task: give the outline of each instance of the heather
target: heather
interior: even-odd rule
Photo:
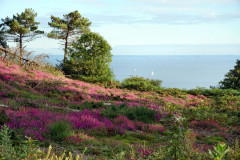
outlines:
[[[137,83],[128,81],[127,87],[117,87],[94,84],[68,78],[60,74],[55,75],[43,70],[27,70],[14,63],[11,64],[0,58],[0,124],[1,128],[0,151],[1,149],[0,157],[17,157],[31,159],[38,157],[38,159],[46,157],[49,149],[52,154],[59,156],[65,151],[67,157],[81,155],[83,159],[205,159],[212,159],[222,155],[226,159],[239,159],[239,151],[238,142],[240,131],[239,91],[235,90],[211,89],[179,90],[180,89],[163,89],[158,86],[160,82],[156,81],[151,82],[155,89],[144,88],[144,86],[138,90]],[[210,149],[213,154],[208,154]],[[35,153],[38,149],[40,153]],[[26,152],[26,156],[21,154]],[[214,150],[217,146],[218,151]],[[6,153],[12,153],[12,156]]]

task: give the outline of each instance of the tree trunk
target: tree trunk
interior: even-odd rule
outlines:
[[[20,65],[22,65],[23,52],[22,45],[22,34],[20,34],[20,42],[19,40],[20,48]]]
[[[65,65],[67,58],[67,54],[68,40],[69,32],[67,32],[65,44],[64,55],[64,65]]]

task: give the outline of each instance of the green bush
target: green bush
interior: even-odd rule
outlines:
[[[125,88],[132,90],[147,91],[154,91],[160,88],[161,86],[162,81],[161,80],[157,80],[156,78],[156,80],[142,77],[134,76],[130,76],[130,78],[124,79],[122,83],[122,87]]]
[[[203,95],[209,97],[221,96],[228,95],[240,96],[240,91],[232,89],[222,89],[216,88],[210,89],[200,88],[196,88],[198,89],[193,89],[185,91],[189,94],[196,95]]]
[[[72,127],[70,123],[65,121],[60,121],[53,123],[50,127],[50,134],[51,138],[58,142],[60,142],[64,140],[66,138],[71,135],[71,131]]]
[[[64,74],[73,75],[81,75],[89,77],[103,77],[109,79],[113,78],[113,73],[110,67],[110,64],[112,60],[111,47],[105,39],[97,33],[89,32],[85,33],[83,33],[80,38],[73,42],[71,46],[68,49],[68,51],[67,58],[62,67],[62,70],[66,73]]]
[[[139,107],[129,107],[125,105],[115,106],[117,105],[112,105],[101,111],[102,116],[106,117],[110,119],[113,119],[121,115],[126,116],[128,119],[133,120],[134,120],[146,123],[152,123],[156,121],[156,117],[155,116],[158,112],[156,111],[143,106]]]
[[[0,115],[0,126],[4,125],[6,123],[10,120],[6,113],[6,110],[4,109],[2,109]]]

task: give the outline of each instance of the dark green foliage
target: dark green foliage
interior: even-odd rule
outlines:
[[[131,77],[124,80],[123,79],[122,86],[124,88],[136,90],[143,91],[154,91],[160,88],[162,81],[160,80],[149,79],[147,78],[135,76],[131,76]]]
[[[14,159],[15,153],[15,151],[12,145],[13,145],[13,143],[11,139],[10,132],[9,128],[5,125],[1,128],[0,135],[0,147],[1,145],[4,150],[5,151],[1,154],[0,155],[1,158],[2,156],[6,158],[7,159]]]
[[[125,105],[121,105],[119,106],[111,105],[113,106],[106,107],[106,109],[105,110],[101,110],[101,114],[105,117],[110,118],[108,119],[113,119],[121,115],[123,115],[127,117],[128,119],[133,120],[134,120],[147,123],[152,123],[156,122],[156,118],[155,116],[158,112],[156,111],[143,106],[139,107],[129,107]]]
[[[75,38],[80,35],[84,32],[89,31],[89,27],[91,24],[87,18],[82,17],[80,13],[77,10],[68,14],[63,15],[64,18],[62,19],[58,17],[56,17],[52,15],[51,18],[51,22],[49,23],[50,27],[53,27],[54,29],[50,34],[49,32],[48,37],[52,38],[57,39],[63,40],[65,44],[64,55],[64,63],[66,62],[67,58],[67,50],[69,43],[70,38]]]
[[[177,97],[177,96],[186,95],[187,94],[186,91],[187,90],[175,88],[159,88],[161,89],[157,89],[156,92],[164,96],[171,95]]]
[[[128,119],[133,120],[139,121],[147,123],[151,123],[156,121],[156,117],[155,116],[157,112],[154,110],[150,109],[146,107],[131,107],[126,110],[125,115]]]
[[[26,10],[20,14],[17,13],[17,15],[13,15],[13,18],[6,17],[5,19],[2,19],[3,23],[1,24],[3,27],[4,35],[8,42],[9,41],[13,41],[19,43],[20,53],[20,57],[23,57],[23,42],[28,42],[34,40],[38,35],[43,34],[43,31],[37,30],[40,23],[35,21],[37,14],[33,9],[29,8],[28,9],[24,9]]]
[[[225,76],[225,78],[221,81],[219,82],[220,88],[225,89],[238,89],[236,90],[240,89],[240,60],[237,59],[236,64],[234,67],[234,69],[230,70]]]
[[[8,122],[9,121],[9,117],[6,115],[6,110],[4,109],[2,109],[0,115],[0,126],[1,126]]]
[[[69,105],[70,107],[70,108],[82,110],[84,109],[88,109],[93,110],[91,109],[96,109],[104,107],[104,103],[102,102],[96,102],[98,103],[92,102],[86,102],[82,105],[78,105],[74,104]]]
[[[240,91],[232,89],[220,89],[216,88],[210,89],[197,88],[199,89],[195,89],[187,90],[186,93],[194,95],[203,95],[209,97],[221,96],[228,95],[240,96]]]
[[[61,121],[60,119],[60,121],[53,123],[50,127],[50,134],[51,138],[58,142],[60,142],[64,140],[66,138],[71,135],[71,128],[72,128],[71,124],[65,121]]]
[[[106,40],[103,39],[103,37],[96,33],[95,33],[89,32],[91,33],[87,33],[83,34],[76,42],[75,41],[69,49],[68,56],[68,58],[63,68],[62,68],[65,73],[69,75],[80,75],[88,77],[95,77],[98,79],[106,80],[110,81],[111,80],[113,76],[113,72],[110,68],[110,64],[112,60],[111,47]]]
[[[200,138],[199,138],[198,142],[206,144],[212,144],[210,145],[214,144],[214,145],[221,142],[225,142],[226,140],[223,138],[219,136],[210,136],[206,137],[204,136]]]

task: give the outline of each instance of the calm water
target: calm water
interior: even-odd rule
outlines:
[[[237,59],[240,59],[240,56],[235,55],[229,56],[205,56],[207,55],[201,56],[166,56],[130,56],[123,55],[119,56],[113,56],[113,60],[111,66],[114,72],[116,79],[121,81],[131,75],[136,75],[154,79],[159,79],[163,81],[162,85],[163,87],[178,88],[184,88],[189,89],[199,87],[204,87],[209,88],[209,86],[216,86],[219,81],[223,79],[225,74],[235,65]],[[64,57],[61,55],[50,55],[49,61],[54,64],[57,63],[56,59],[60,60]]]

